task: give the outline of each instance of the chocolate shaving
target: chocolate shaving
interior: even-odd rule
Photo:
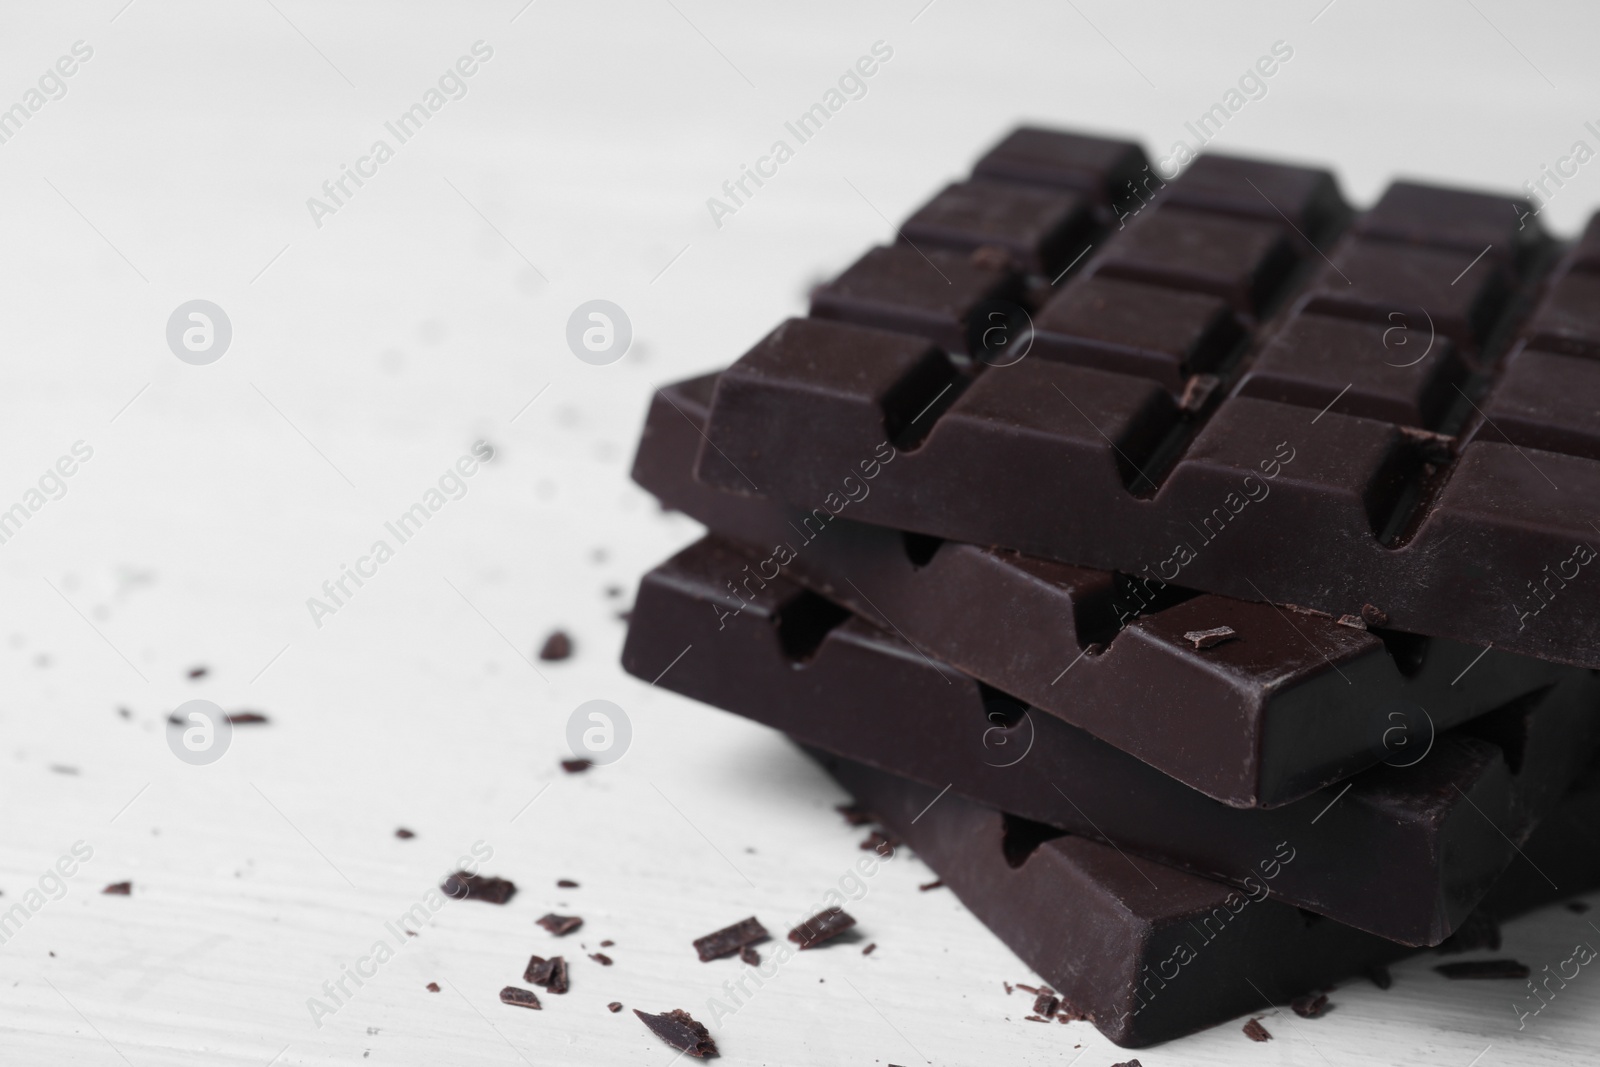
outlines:
[[[542,1010],[542,1006],[537,997],[532,991],[506,985],[499,993],[500,1000],[505,1004],[538,1010]]]
[[[924,892],[943,887],[944,883],[941,878],[928,883],[918,885],[918,890]]]
[[[1304,1018],[1317,1018],[1326,1013],[1328,1006],[1328,998],[1326,994],[1312,995],[1308,994],[1291,999],[1290,1007],[1296,1014]]]
[[[770,940],[770,934],[754,915],[746,919],[694,940],[693,945],[701,961],[706,962],[737,953],[746,946]]]
[[[1059,1007],[1060,1001],[1050,990],[1044,989],[1037,994],[1033,1007],[1035,1013],[1047,1018],[1053,1017]]]
[[[253,711],[227,712],[227,719],[231,725],[253,725],[266,724],[271,722],[266,714]]]
[[[1192,642],[1195,650],[1209,649],[1237,636],[1236,631],[1227,626],[1221,626],[1210,629],[1184,632],[1184,639]]]
[[[559,888],[579,888],[579,883],[570,879],[559,879],[556,884]]]
[[[1466,961],[1437,965],[1433,969],[1447,978],[1455,980],[1468,979],[1526,979],[1531,973],[1529,966],[1514,959],[1491,959],[1487,960]]]
[[[800,950],[807,950],[834,938],[842,934],[856,925],[856,920],[842,909],[831,908],[814,916],[792,930],[787,934],[788,940],[797,944]]]
[[[122,882],[110,884],[104,887],[101,892],[105,895],[120,895],[127,896],[131,895],[131,889],[132,885],[131,881],[124,881]]]
[[[573,653],[573,641],[564,631],[556,630],[549,635],[539,651],[539,660],[547,662],[558,662],[568,659]]]
[[[563,957],[558,956],[547,959],[535,955],[530,958],[523,977],[526,982],[543,987],[552,994],[565,994],[569,989],[567,965]]]
[[[589,954],[589,958],[599,963],[603,966],[611,966],[614,962],[612,958],[605,954],[596,952]]]
[[[549,913],[536,920],[536,924],[544,928],[555,936],[563,936],[579,928],[583,922],[582,918],[577,916],[564,916],[553,913]]]
[[[440,887],[445,894],[455,900],[480,900],[490,904],[505,905],[517,891],[514,883],[506,879],[472,874],[458,870],[447,877]]]
[[[1243,1025],[1243,1033],[1254,1042],[1264,1042],[1272,1040],[1272,1036],[1261,1023],[1259,1018],[1252,1018]]]
[[[634,1008],[634,1013],[652,1033],[665,1043],[695,1058],[713,1057],[719,1055],[715,1043],[704,1026],[695,1020],[685,1011],[678,1009],[659,1014],[649,1014]]]
[[[565,772],[571,774],[581,773],[586,771],[594,765],[590,760],[582,758],[562,760],[560,765]]]

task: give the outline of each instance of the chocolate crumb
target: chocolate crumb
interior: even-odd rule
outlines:
[[[1254,1042],[1265,1042],[1271,1040],[1272,1036],[1261,1023],[1259,1018],[1251,1018],[1242,1028],[1245,1035]]]
[[[561,767],[566,773],[573,774],[585,772],[590,769],[593,765],[592,761],[582,758],[561,760]]]
[[[409,829],[403,827],[395,829],[394,837],[404,840],[412,839],[416,836],[414,832]]]
[[[563,916],[553,913],[549,913],[536,920],[536,924],[544,928],[555,936],[563,936],[580,927],[583,921],[581,917],[575,916]]]
[[[604,948],[608,947],[612,947],[615,943],[613,940],[607,939],[600,942],[600,947]]]
[[[440,992],[441,988],[437,982],[428,982],[425,988],[431,992]]]
[[[187,673],[187,677],[192,680],[196,680],[205,677],[208,673],[208,668],[204,666],[197,666],[190,669]]]
[[[1386,613],[1374,605],[1368,603],[1363,605],[1360,611],[1361,618],[1370,626],[1382,627],[1388,624],[1388,617]]]
[[[1131,1059],[1131,1060],[1111,1065],[1111,1067],[1142,1067],[1142,1065],[1138,1059]],[[1081,1046],[1073,1046],[1076,1048]]]
[[[1235,631],[1230,627],[1224,625],[1209,629],[1184,632],[1183,638],[1193,643],[1194,650],[1209,649],[1237,636]]]
[[[564,631],[556,630],[549,635],[539,651],[539,660],[547,662],[557,662],[567,660],[573,653],[573,641]]]
[[[579,883],[570,879],[559,879],[556,884],[559,888],[579,888]]]
[[[447,877],[440,887],[445,894],[455,900],[480,900],[490,904],[505,905],[517,891],[514,883],[508,880],[495,877],[470,874],[464,871],[456,871]]]
[[[107,895],[120,895],[127,896],[131,895],[131,890],[132,884],[130,880],[117,883],[109,884],[102,889],[102,894]]]
[[[1049,1018],[1053,1017],[1060,1003],[1059,999],[1049,989],[1042,989],[1036,996],[1033,1009],[1036,1014]]]
[[[1034,994],[1036,996],[1042,993],[1051,991],[1042,987],[1036,987],[1019,983],[1016,988],[1028,993]]]
[[[124,706],[119,706],[117,710],[119,716],[125,719],[130,719],[132,715],[131,710]]]
[[[868,944],[862,951],[863,956],[870,955],[875,950],[877,946],[875,942]]]
[[[1305,606],[1286,602],[1281,605],[1284,609],[1303,615],[1331,620],[1335,617],[1328,612]]]
[[[747,946],[769,940],[770,934],[754,915],[746,919],[693,940],[693,945],[701,961],[705,962],[735,954]]]
[[[665,1043],[695,1058],[713,1057],[718,1055],[717,1047],[704,1025],[696,1021],[685,1011],[678,1009],[659,1014],[649,1014],[634,1008],[634,1013],[652,1033]]]
[[[1326,1013],[1328,1005],[1328,998],[1326,994],[1312,995],[1308,994],[1291,999],[1290,1007],[1296,1014],[1304,1018],[1317,1018]]]
[[[614,962],[612,958],[603,953],[596,952],[589,954],[589,958],[599,963],[603,966],[612,966]]]
[[[1049,1019],[1043,1017],[1036,1014],[1030,1014],[1024,1017],[1025,1021],[1033,1021],[1043,1023],[1048,1023]]]
[[[1491,959],[1487,960],[1466,961],[1437,965],[1433,969],[1445,977],[1453,980],[1468,979],[1527,979],[1531,972],[1528,966],[1514,959]]]
[[[742,962],[750,966],[755,967],[759,966],[761,959],[759,954],[755,948],[749,945],[746,945],[740,949],[739,955]]]
[[[1211,374],[1196,374],[1187,379],[1178,403],[1179,410],[1186,412],[1196,412],[1205,407],[1210,398],[1221,384],[1221,378]]]
[[[1009,995],[1013,992],[1014,988],[1009,982],[1002,981],[1004,986],[1007,994]]]
[[[1336,624],[1365,631],[1368,627],[1367,623],[1360,616],[1349,614],[1343,614],[1336,619]]]
[[[510,986],[506,986],[499,993],[500,1000],[505,1004],[538,1010],[543,1009],[535,993],[531,991]]]
[[[835,808],[850,826],[860,826],[870,824],[874,818],[857,804],[837,804]]]
[[[787,934],[788,940],[797,944],[801,950],[811,949],[842,934],[856,925],[856,920],[842,909],[831,908],[814,916],[792,930]]]
[[[271,721],[266,714],[254,711],[228,712],[227,717],[230,725],[256,725],[267,724]]]
[[[608,1004],[607,1007],[610,1012],[615,1013],[620,1012],[624,1005],[620,1002],[613,1001]]]
[[[1590,910],[1590,906],[1584,901],[1575,900],[1567,902],[1565,906],[1568,911],[1577,914],[1583,914]]]
[[[918,890],[924,892],[943,887],[944,883],[941,878],[931,882],[919,885]]]
[[[969,261],[973,266],[987,269],[1002,270],[1009,269],[1012,263],[1012,257],[1008,250],[998,245],[986,244],[976,248],[969,254]]]
[[[1364,974],[1374,985],[1383,990],[1389,989],[1392,984],[1392,977],[1387,967],[1381,964],[1372,966],[1364,970]]]

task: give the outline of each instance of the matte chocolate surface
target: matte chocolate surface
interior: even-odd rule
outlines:
[[[1353,222],[1326,173],[1262,162],[1202,159],[1171,183],[1143,182],[1072,274],[1041,280],[1012,267],[943,271],[906,247],[889,271],[876,251],[819,293],[812,318],[785,322],[721,376],[697,471],[707,484],[818,508],[866,463],[894,456],[893,471],[850,511],[859,520],[1258,601],[1304,604],[1341,617],[1374,604],[1395,628],[1600,668],[1600,580],[1587,573],[1600,532],[1599,376],[1582,363],[1600,358],[1600,258],[1588,238],[1565,253],[1538,231],[1523,200],[1401,182]],[[1093,188],[1126,153],[1036,131],[1018,132],[975,169],[987,180],[1040,183],[1056,154],[1078,190]],[[1032,349],[1018,360],[1022,337],[997,361],[986,337],[996,298],[1019,300],[1033,320]],[[1209,320],[1170,295],[1204,296],[1226,307],[1240,338],[1232,347],[1217,340]],[[1120,303],[1113,281],[1152,289],[1143,317]],[[956,251],[918,244],[936,265]]]
[[[1332,921],[1316,919],[1288,905],[1144,859],[1126,857],[1104,844],[1006,815],[937,789],[826,754],[814,753],[836,779],[942,877],[968,909],[1059,993],[1064,1010],[1081,1013],[1118,1045],[1142,1047],[1266,1008],[1266,1003],[1291,1004],[1313,992],[1402,957],[1405,948]],[[1589,775],[1526,844],[1527,857],[1508,870],[1477,914],[1493,921],[1600,885],[1600,855],[1580,828],[1600,822],[1600,776]],[[1559,861],[1558,892],[1543,878]]]
[[[916,537],[850,520],[853,505],[808,514],[759,497],[717,491],[693,481],[691,470],[715,380],[708,376],[664,387],[651,406],[632,474],[661,500],[752,550],[731,562],[722,584],[753,588],[780,571],[941,659],[1084,730],[1215,799],[1239,807],[1274,806],[1295,800],[1386,759],[1405,763],[1423,742],[1427,722],[1440,731],[1549,683],[1573,669],[1442,639],[1421,639],[1214,595],[1201,595],[997,550]],[[1189,634],[1226,626],[1233,639],[1198,649]],[[893,474],[893,462],[858,486],[868,492]]]
[[[1588,763],[1600,742],[1600,680],[1585,671],[1434,739],[1410,767],[1375,766],[1348,782],[1279,808],[1243,811],[1213,801],[1052,715],[1031,713],[1024,704],[932,660],[925,652],[778,576],[744,600],[723,586],[736,552],[707,538],[645,576],[623,654],[623,667],[636,676],[783,730],[803,742],[972,797],[1023,817],[1110,841],[1122,849],[1249,887],[1260,886],[1267,865],[1275,872],[1267,888],[1277,898],[1403,943],[1436,944],[1456,927],[1515,856],[1515,848]]]

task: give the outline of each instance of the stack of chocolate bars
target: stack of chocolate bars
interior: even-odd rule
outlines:
[[[632,476],[664,504],[704,523],[711,533],[643,578],[623,659],[636,676],[782,730],[807,748],[1077,1012],[1121,1045],[1146,1045],[1319,991],[1461,930],[1600,886],[1600,779],[1600,568],[1590,571],[1600,539],[1600,218],[1570,246],[1542,234],[1531,205],[1515,198],[1398,181],[1367,211],[1352,210],[1327,170],[1215,154],[1164,180],[1133,143],[1025,127],[1011,135],[811,299],[810,316],[784,322],[724,372],[660,389],[651,407]]]

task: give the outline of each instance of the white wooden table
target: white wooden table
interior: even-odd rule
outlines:
[[[1218,146],[1329,163],[1362,203],[1396,173],[1515,188],[1592,133],[1596,13],[1573,5],[1296,3],[988,6],[953,0],[809,4],[783,12],[701,0],[404,5],[99,0],[5,9],[0,37],[0,107],[19,100],[81,40],[90,51],[0,146],[0,417],[0,511],[20,501],[77,441],[92,450],[0,546],[0,724],[5,762],[0,911],[23,905],[0,947],[0,1064],[660,1064],[673,1053],[606,1002],[699,1015],[733,967],[697,963],[689,940],[753,912],[775,927],[813,900],[860,855],[833,786],[777,735],[624,677],[616,660],[636,576],[699,534],[627,482],[633,443],[652,386],[724,364],[802,302],[808,283],[840,268],[1020,117],[1137,136],[1159,156],[1274,43],[1295,54],[1219,135]],[[1039,1027],[1001,986],[1028,973],[913,861],[894,861],[852,909],[879,950],[808,952],[715,1029],[729,1064],[1109,1064],[1129,1058],[1085,1025]],[[1419,961],[1398,968],[1390,992],[1353,982],[1323,1020],[1267,1019],[1276,1041],[1256,1046],[1233,1024],[1137,1055],[1146,1067],[1182,1064],[1592,1064],[1600,980],[1586,973],[1519,1034],[1508,983],[1445,983]],[[316,1026],[307,1002],[361,959],[475,842],[522,890],[508,907],[450,902]],[[894,52],[855,98],[718,227],[706,205],[879,40]],[[307,606],[481,439],[496,455],[317,626]],[[194,697],[268,714],[209,767],[181,763],[166,745],[165,715]],[[568,714],[594,697],[623,705],[635,732],[622,761],[577,777],[560,773]],[[573,964],[571,992],[527,1013],[495,999],[552,940],[532,920],[550,909],[584,916],[584,928],[559,944]],[[566,350],[567,316],[594,297],[625,308],[636,338],[621,363],[590,367]],[[163,336],[172,310],[195,297],[216,302],[233,324],[230,349],[208,367],[181,363]],[[1510,926],[1504,952],[1540,968],[1600,932],[1560,909]],[[404,144],[385,130],[481,40],[492,51]],[[1600,196],[1592,166],[1561,188],[1544,219],[1570,234]],[[306,206],[346,165],[366,170],[329,214]],[[557,627],[575,636],[574,658],[548,665],[526,658]],[[93,855],[59,883],[45,873],[77,844]],[[604,938],[614,967],[588,960]],[[381,137],[392,156],[363,163]]]

